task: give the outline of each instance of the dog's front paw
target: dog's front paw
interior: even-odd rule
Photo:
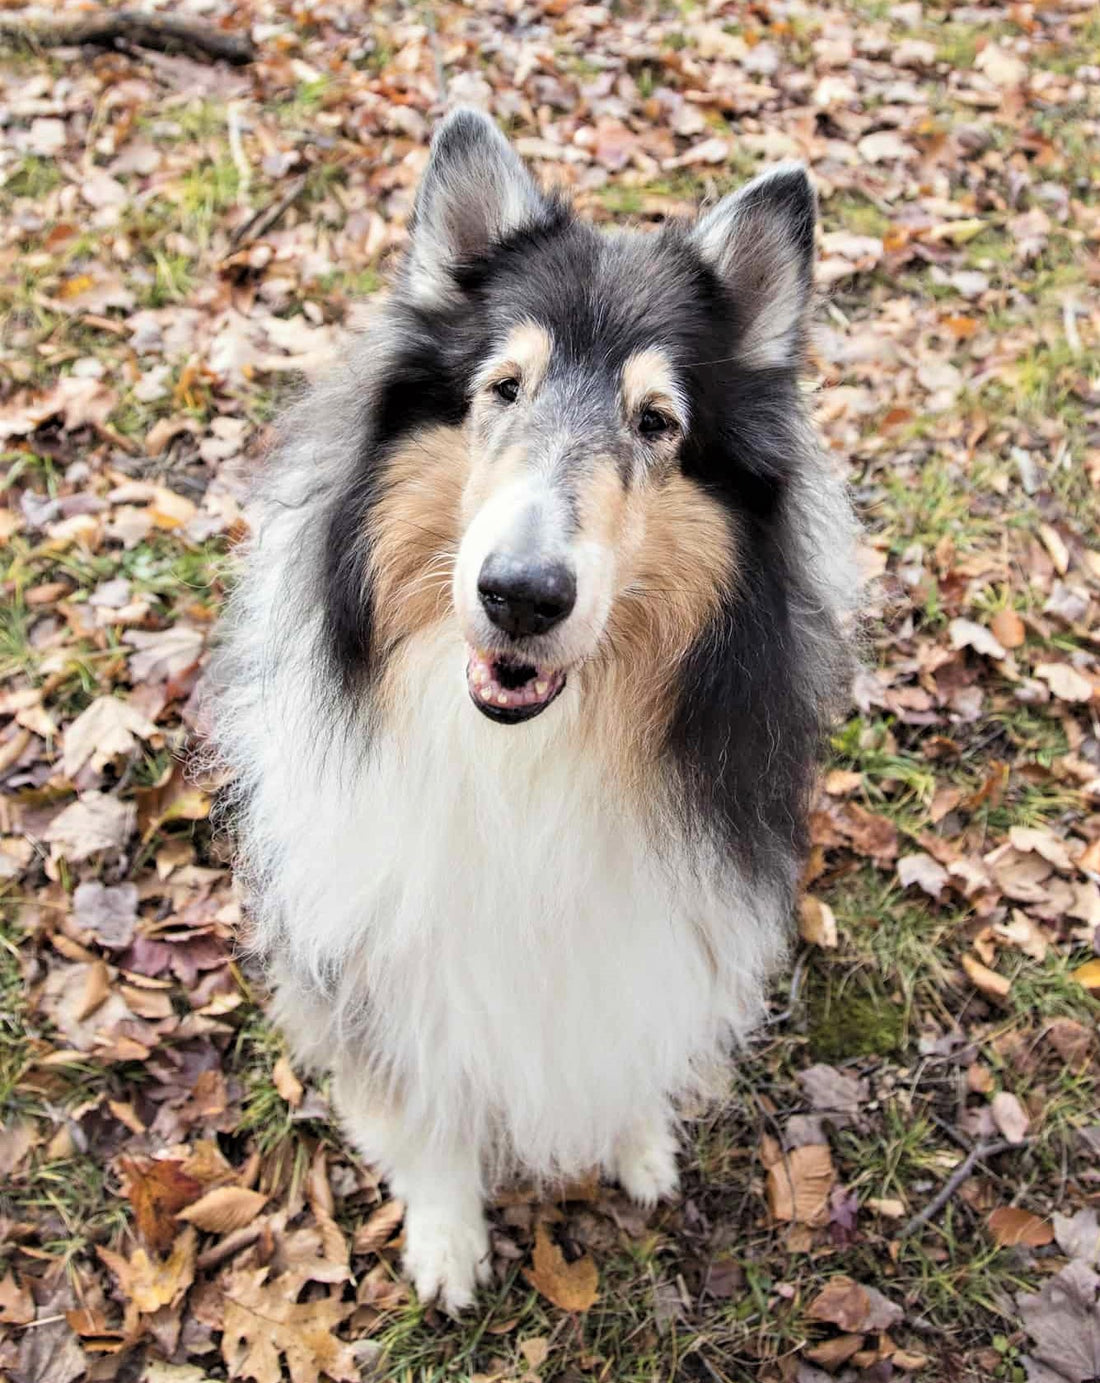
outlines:
[[[646,1207],[654,1207],[659,1200],[673,1198],[679,1189],[679,1176],[676,1159],[677,1147],[675,1137],[664,1125],[648,1128],[625,1137],[617,1149],[613,1173],[631,1199]]]
[[[406,1213],[404,1267],[422,1304],[437,1300],[448,1314],[457,1315],[473,1304],[477,1286],[488,1281],[491,1273],[487,1224],[480,1207],[462,1214],[437,1206],[417,1208],[411,1205]]]

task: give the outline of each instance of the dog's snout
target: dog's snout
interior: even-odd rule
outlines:
[[[564,619],[573,608],[576,597],[576,582],[573,572],[564,563],[532,560],[494,552],[486,558],[479,573],[478,590],[482,605],[490,621],[504,632],[515,637],[543,634]]]

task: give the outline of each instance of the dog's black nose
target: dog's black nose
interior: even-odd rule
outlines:
[[[543,634],[566,617],[573,608],[576,597],[576,582],[572,571],[562,563],[532,560],[495,552],[487,557],[479,573],[478,592],[485,612],[494,625],[513,637]]]

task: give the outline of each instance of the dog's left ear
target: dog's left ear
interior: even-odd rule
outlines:
[[[795,364],[803,348],[805,325],[812,291],[816,198],[804,165],[784,162],[727,197],[702,217],[691,235],[698,250],[727,286],[742,323],[737,358],[745,367],[759,369]]]
[[[539,219],[547,204],[525,167],[493,121],[475,108],[458,108],[445,118],[433,135],[428,162],[417,193],[411,227],[411,241],[406,264],[406,288],[416,300],[432,303],[445,302],[456,293],[455,271],[485,255],[495,243]]]

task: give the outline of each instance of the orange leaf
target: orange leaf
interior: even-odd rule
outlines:
[[[574,1312],[587,1311],[598,1299],[598,1271],[592,1258],[586,1255],[572,1263],[567,1263],[560,1249],[552,1239],[544,1221],[539,1221],[536,1232],[536,1239],[531,1268],[524,1271],[525,1278],[541,1295],[563,1310]]]
[[[137,1229],[146,1246],[155,1253],[167,1252],[180,1230],[176,1218],[178,1212],[195,1200],[202,1191],[202,1184],[184,1171],[181,1162],[168,1159],[134,1158],[124,1157],[118,1162],[124,1181],[124,1191],[132,1206]]]
[[[987,1223],[994,1240],[1001,1247],[1020,1245],[1031,1247],[1040,1247],[1052,1242],[1054,1237],[1053,1228],[1048,1222],[1021,1208],[1006,1206],[997,1208],[989,1215]]]

